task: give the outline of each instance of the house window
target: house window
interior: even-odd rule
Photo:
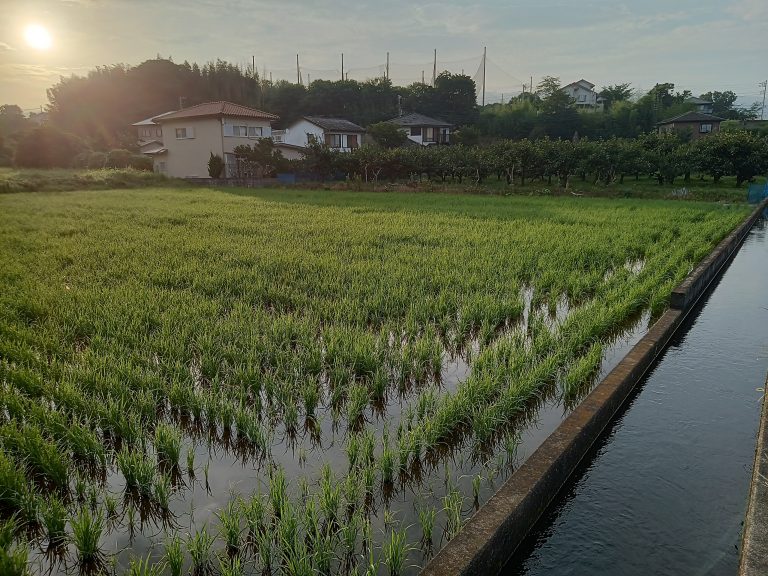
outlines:
[[[349,148],[356,148],[359,146],[358,141],[358,136],[356,135],[348,135],[347,138],[347,144]]]
[[[342,134],[326,134],[326,144],[331,148],[342,148]]]
[[[164,161],[159,161],[156,165],[156,171],[163,174],[166,173],[166,162]]]
[[[420,136],[422,135],[422,131],[421,127],[411,127],[410,131],[410,135],[413,136]]]
[[[708,133],[712,132],[712,128],[713,128],[712,124],[700,124],[700,127],[699,132],[702,133]]]
[[[232,126],[233,136],[238,137],[247,137],[248,135],[248,127],[246,126]]]
[[[307,144],[314,144],[318,142],[318,140],[315,134],[310,133],[306,133],[307,139]]]
[[[189,139],[194,138],[194,134],[192,129],[187,127],[183,128],[176,128],[175,133],[176,139]]]
[[[248,137],[261,137],[262,135],[262,127],[257,127],[249,126],[247,129],[248,133]]]
[[[423,130],[424,135],[423,140],[425,142],[436,142],[436,128],[428,127]]]
[[[162,129],[160,128],[156,128],[155,131],[155,136],[160,137],[162,136]]]

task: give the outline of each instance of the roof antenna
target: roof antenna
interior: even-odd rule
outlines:
[[[184,102],[185,102],[187,98],[183,96],[179,96],[179,108],[180,110],[184,109]]]

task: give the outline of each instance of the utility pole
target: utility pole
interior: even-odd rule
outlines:
[[[484,107],[485,103],[486,81],[486,65],[487,47],[484,47],[483,62],[483,71],[482,94],[482,104]]]
[[[768,88],[768,80],[766,80],[759,84],[759,86],[763,88],[763,97],[761,109],[761,115],[760,119],[762,120],[764,119],[764,115],[766,96],[766,91]]]
[[[254,79],[256,75],[255,60],[255,55],[252,55],[252,72]]]
[[[421,83],[424,84],[425,82],[425,72],[426,71],[422,70],[422,78]]]
[[[530,93],[533,94],[534,94],[533,86],[532,75],[530,78],[530,87],[529,85]]]
[[[342,81],[345,79],[344,72],[344,55],[345,54],[341,53],[341,79]]]
[[[297,84],[301,85],[302,83],[300,68],[299,61],[299,54],[297,54],[296,56],[296,60],[297,80]]]
[[[436,80],[436,49],[434,49],[433,71],[432,84],[433,88],[435,86]]]
[[[388,81],[389,79],[389,63],[390,55],[388,51],[386,54],[386,60],[385,77]]]

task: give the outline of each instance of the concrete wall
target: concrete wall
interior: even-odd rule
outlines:
[[[489,575],[499,573],[606,427],[642,377],[653,364],[691,308],[722,269],[768,204],[767,199],[731,234],[723,240],[675,291],[674,306],[665,312],[649,331],[491,498],[467,523],[459,534],[438,553],[422,572],[423,576],[467,576],[481,574]]]

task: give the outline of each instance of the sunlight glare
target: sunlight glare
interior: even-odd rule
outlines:
[[[37,50],[48,50],[52,44],[52,39],[47,29],[39,24],[32,24],[27,26],[24,33],[25,40],[29,46]]]

